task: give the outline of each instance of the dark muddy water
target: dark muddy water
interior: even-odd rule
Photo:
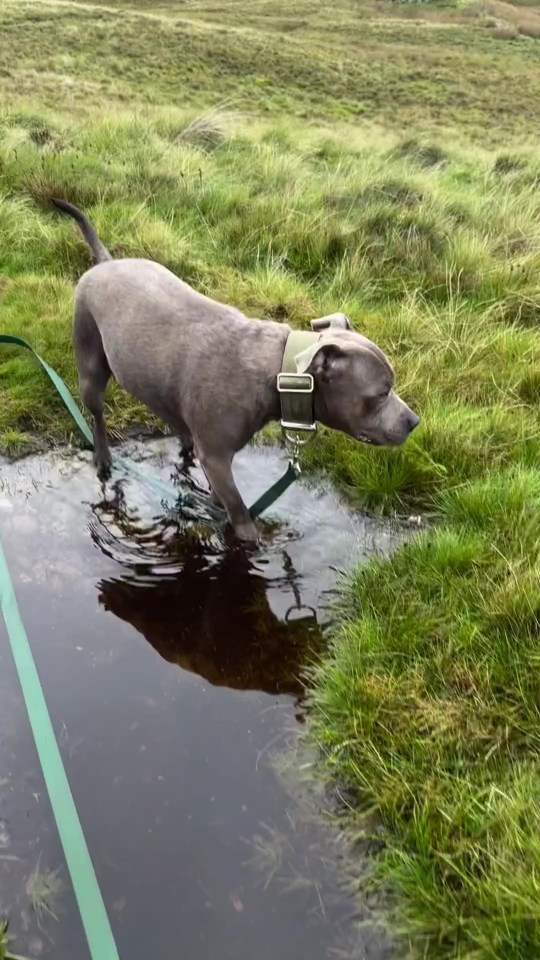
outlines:
[[[376,551],[388,552],[401,536],[393,527],[347,513],[333,494],[297,484],[275,506],[261,546],[252,554],[225,545],[212,524],[191,521],[194,514],[171,510],[142,479],[120,479],[103,493],[86,455],[59,455],[1,468],[0,529],[19,602],[67,772],[122,960],[276,960],[390,956],[370,924],[360,930],[357,920],[370,917],[342,891],[338,869],[339,845],[302,798],[300,771],[290,767],[285,778],[277,773],[275,755],[289,757],[295,729],[302,720],[300,675],[304,664],[317,655],[330,616],[328,605],[340,572]],[[14,950],[30,957],[87,960],[88,952],[38,762],[3,624],[0,628],[0,915],[9,916]],[[236,475],[249,503],[284,469],[280,454],[253,450],[238,457]],[[128,445],[124,452],[139,462],[139,471],[188,488],[173,466],[178,446],[170,440]]]

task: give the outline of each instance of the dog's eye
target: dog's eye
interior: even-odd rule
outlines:
[[[390,391],[386,390],[377,395],[377,400],[382,401],[386,400],[389,396],[389,392]]]

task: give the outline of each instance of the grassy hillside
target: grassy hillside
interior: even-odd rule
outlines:
[[[198,0],[141,0],[88,3],[74,0],[2,0],[0,45],[5,48],[0,75],[0,97],[16,96],[38,105],[85,112],[106,106],[191,105],[206,106],[230,97],[240,100],[244,108],[274,115],[347,121],[349,129],[365,119],[395,129],[408,130],[410,126],[458,128],[479,142],[499,144],[509,135],[529,136],[537,120],[536,105],[540,91],[540,45],[517,31],[521,30],[540,36],[540,15],[535,8],[517,8],[498,0],[474,1],[466,6],[369,4],[360,0],[298,0],[293,4],[268,0],[216,0],[211,5]]]
[[[0,329],[28,337],[76,389],[70,337],[73,283],[90,261],[74,226],[51,212],[49,196],[62,195],[86,208],[112,252],[153,257],[208,294],[233,302],[255,317],[269,316],[305,326],[313,316],[340,309],[389,353],[397,368],[400,391],[422,414],[423,424],[403,450],[391,452],[360,447],[338,435],[324,434],[310,450],[311,465],[327,468],[356,504],[379,510],[426,509],[437,523],[389,561],[358,572],[347,587],[331,649],[315,678],[311,725],[328,770],[349,788],[353,829],[380,818],[386,848],[373,867],[395,904],[393,920],[411,957],[528,960],[540,955],[538,893],[540,790],[537,671],[540,627],[540,419],[540,152],[535,145],[540,85],[540,8],[501,3],[398,5],[341,0],[337,3],[199,2],[4,0],[0,14]],[[0,357],[0,446],[10,453],[66,438],[72,428],[32,360],[6,350]],[[108,421],[116,434],[135,422],[154,424],[145,410],[113,388]]]

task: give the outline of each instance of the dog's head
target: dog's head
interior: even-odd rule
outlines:
[[[392,368],[384,353],[373,342],[341,324],[332,323],[315,344],[296,357],[298,373],[311,373],[315,383],[315,412],[317,420],[327,426],[341,431],[364,443],[385,446],[400,446],[419,423],[420,419],[394,391],[395,376]]]

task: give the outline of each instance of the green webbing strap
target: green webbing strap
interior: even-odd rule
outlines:
[[[287,470],[284,475],[265,492],[252,506],[249,511],[251,517],[255,519],[272,505],[288,488],[291,484],[297,480],[300,475],[300,470],[290,460]]]
[[[316,428],[314,409],[314,384],[313,377],[307,373],[307,369],[318,348],[320,334],[312,331],[293,330],[289,333],[285,346],[281,372],[278,377],[278,388],[281,410],[281,424],[285,434],[291,430],[314,432]],[[300,358],[307,361],[298,371],[298,363]]]
[[[37,352],[28,342],[21,338],[10,335],[0,335],[0,344],[20,346],[30,351],[38,361],[51,380],[64,404],[90,448],[93,448],[93,436],[92,431],[82,414],[65,383],[59,375]],[[157,478],[148,476],[134,465],[123,458],[117,457],[115,461],[134,476],[154,487],[161,496],[176,499],[178,494],[174,489],[161,481]]]
[[[92,431],[82,414],[65,383],[55,370],[47,363],[27,341],[16,336],[0,334],[0,344],[20,346],[30,351],[38,361],[49,377],[63,402],[89,446],[93,449],[93,436]],[[299,471],[290,463],[286,472],[270,489],[257,500],[250,509],[250,514],[254,519],[271,506],[299,475]],[[159,495],[167,499],[177,500],[179,495],[176,489],[164,483],[156,477],[150,476],[137,468],[132,462],[116,456],[115,461],[122,466],[124,470],[154,488]]]
[[[85,439],[91,448],[93,447],[93,437],[92,432],[64,382],[56,372],[35,350],[28,342],[21,338],[9,335],[0,335],[0,344],[7,344],[20,346],[30,351],[37,359],[51,380],[62,400]]]
[[[297,366],[295,361],[295,357],[304,351],[315,345],[320,340],[320,333],[312,331],[296,330],[291,330],[286,341],[282,365],[282,373],[297,373]]]
[[[92,960],[120,960],[104,903],[66,774],[29,642],[20,614],[4,551],[0,541],[0,603],[43,774],[72,882]]]
[[[0,539],[0,604],[43,774],[86,936],[92,960],[120,960],[111,927],[57,742],[33,655],[20,613],[4,550]],[[64,382],[52,367],[22,338],[9,335],[0,335],[0,344],[19,346],[30,351],[36,358],[51,380],[62,400],[89,446],[93,446],[92,432]],[[251,517],[257,517],[273,503],[298,477],[300,471],[291,461],[286,472],[250,509]],[[123,458],[120,463],[132,474],[149,483],[166,496],[177,496],[177,492],[156,478],[149,477]]]

